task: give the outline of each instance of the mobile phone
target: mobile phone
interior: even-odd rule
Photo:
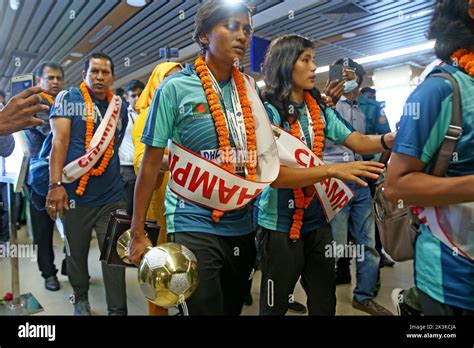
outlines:
[[[36,85],[35,77],[34,74],[25,74],[21,75],[16,75],[12,77],[11,82],[11,97],[17,95],[27,89]],[[35,114],[35,117],[47,122],[49,121],[49,112],[42,112]]]
[[[35,86],[35,79],[33,74],[24,74],[22,75],[16,75],[12,77],[11,82],[11,94],[12,98],[13,96],[17,95],[25,90],[34,86]]]
[[[336,81],[334,80],[342,81],[343,77],[343,65],[339,64],[334,64],[336,65],[331,65],[329,69],[329,81]]]

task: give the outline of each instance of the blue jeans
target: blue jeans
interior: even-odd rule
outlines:
[[[356,287],[354,290],[354,299],[358,302],[364,304],[369,300],[373,298],[377,279],[380,257],[375,248],[375,222],[372,205],[372,199],[369,187],[363,187],[354,183],[345,183],[351,188],[354,193],[354,197],[335,217],[331,223],[331,228],[336,245],[334,250],[343,250],[342,248],[347,245],[347,235],[349,227],[355,243],[356,257]],[[345,254],[335,256],[354,256]]]

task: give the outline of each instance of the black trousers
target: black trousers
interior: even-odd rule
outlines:
[[[302,285],[307,295],[307,305],[310,315],[335,315],[336,306],[335,261],[332,255],[325,255],[328,248],[332,248],[333,239],[330,225],[328,224],[305,235],[296,241],[290,240],[289,234],[270,230],[263,229],[262,248],[262,279],[260,291],[260,315],[285,315],[288,309],[288,301],[300,276],[302,280]]]
[[[122,182],[126,205],[127,214],[133,217],[133,209],[134,191],[137,178],[135,174],[134,167],[132,166],[121,166],[122,178]]]
[[[57,270],[54,263],[54,258],[55,258],[53,246],[54,222],[50,217],[45,208],[45,204],[46,198],[37,194],[29,187],[25,186],[30,202],[30,213],[33,235],[33,241],[38,247],[38,254],[37,261],[42,277],[46,279],[57,274]]]
[[[255,244],[255,232],[243,236],[233,237],[227,237],[199,232],[181,232],[168,234],[168,241],[182,244],[191,250],[198,260],[199,286],[190,298],[185,301],[190,315],[222,315],[235,316],[240,315],[243,305],[244,298],[248,293],[248,282],[255,264],[256,251]]]

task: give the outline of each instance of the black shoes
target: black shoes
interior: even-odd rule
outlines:
[[[396,315],[401,316],[421,316],[422,314],[421,312],[405,303],[404,298],[404,289],[399,288],[395,288],[392,292],[391,296],[392,302],[396,310]]]
[[[58,291],[60,288],[60,284],[56,276],[54,275],[55,276],[51,276],[45,279],[45,288],[50,291]]]
[[[380,261],[379,268],[388,267],[393,267],[395,263],[395,262],[391,260],[383,253],[382,252],[380,259]]]
[[[305,314],[307,311],[306,307],[302,304],[298,302],[294,301],[289,301],[288,306],[288,310],[295,313],[301,314]]]

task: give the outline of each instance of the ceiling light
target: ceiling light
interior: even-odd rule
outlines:
[[[352,38],[357,36],[357,33],[353,32],[349,32],[342,34],[342,37],[345,38]]]
[[[142,7],[146,5],[147,3],[147,1],[145,0],[127,0],[127,4],[130,6],[135,7]]]
[[[62,65],[62,66],[67,67],[71,62],[72,64],[72,60],[69,59],[65,61]]]
[[[70,56],[77,58],[82,58],[83,56],[83,54],[79,52],[72,52],[71,51]]]
[[[370,63],[376,61],[402,56],[419,52],[426,51],[433,49],[436,41],[430,41],[424,44],[423,44],[395,50],[356,59],[354,61],[360,64],[365,64]],[[329,71],[329,66],[324,66],[317,69],[317,74],[327,72]]]
[[[9,0],[10,8],[14,11],[18,10],[20,3],[20,1],[18,0]]]

